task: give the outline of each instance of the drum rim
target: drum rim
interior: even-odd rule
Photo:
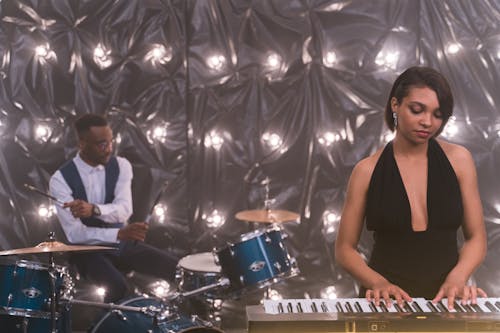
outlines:
[[[257,229],[240,235],[235,242],[229,242],[224,246],[220,248],[216,248],[215,251],[217,254],[222,251],[229,247],[231,247],[248,241],[249,240],[259,237],[265,234],[273,232],[277,232],[282,233],[281,231],[283,231],[278,227],[268,227],[270,228],[261,229]],[[281,237],[282,239],[283,241],[283,237]]]
[[[13,316],[19,316],[32,318],[47,319],[51,319],[51,312],[36,310],[27,309],[11,307],[0,306],[0,314],[3,314]],[[59,319],[60,314],[57,311],[55,315],[57,320],[58,319]]]
[[[243,288],[236,289],[232,291],[230,289],[229,293],[236,295],[242,295],[256,291],[270,286],[278,283],[286,279],[294,277],[300,275],[300,269],[296,266],[292,266],[290,271],[280,273],[274,276],[258,282],[254,284],[247,286],[243,286]],[[277,280],[279,281],[272,281]]]
[[[16,260],[12,265],[14,266],[37,270],[48,270],[50,267],[50,265],[44,263],[22,259],[20,260]],[[67,271],[67,267],[58,265],[54,265],[57,271],[65,270],[66,269]]]
[[[217,264],[216,259],[217,261],[216,254],[213,252],[199,252],[201,253],[190,254],[183,257],[178,261],[177,268],[180,269],[186,270],[192,272],[196,272],[211,273],[220,274],[222,270],[221,266]],[[194,257],[198,256],[201,257],[201,255],[210,255],[212,256],[214,265],[218,268],[218,271],[209,271],[203,270],[191,269],[181,265],[182,261],[189,258],[190,257]]]

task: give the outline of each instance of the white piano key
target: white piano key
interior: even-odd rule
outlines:
[[[263,305],[264,305],[265,313],[272,314],[277,314],[279,313],[278,308],[278,302],[277,302],[273,300],[264,300]]]

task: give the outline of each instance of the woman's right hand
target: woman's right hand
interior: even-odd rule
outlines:
[[[365,296],[368,301],[374,301],[375,305],[378,306],[380,305],[380,301],[383,300],[386,305],[386,307],[390,308],[394,299],[399,306],[404,307],[403,302],[406,301],[411,302],[412,298],[402,289],[398,286],[389,282],[390,281],[385,280],[380,282],[373,285],[371,289],[366,290]]]

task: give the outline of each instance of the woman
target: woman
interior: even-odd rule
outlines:
[[[446,297],[451,310],[455,299],[461,298],[463,304],[470,302],[475,303],[478,296],[487,297],[483,290],[467,283],[471,275],[484,259],[486,251],[486,236],[474,162],[468,150],[461,146],[436,139],[452,114],[453,98],[447,81],[439,72],[427,67],[412,67],[403,72],[394,82],[385,111],[385,119],[388,126],[395,134],[394,140],[372,155],[362,160],[355,166],[349,181],[345,202],[335,247],[336,260],[359,281],[363,288],[360,294],[378,304],[382,298],[390,307],[394,298],[401,307],[404,301],[411,301],[411,297],[423,297],[437,302]],[[372,254],[368,265],[356,249],[365,220],[368,230],[373,231],[374,243]],[[458,252],[457,231],[461,226],[464,237],[463,247]]]

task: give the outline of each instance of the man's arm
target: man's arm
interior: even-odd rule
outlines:
[[[67,238],[70,243],[83,244],[117,243],[118,228],[105,228],[89,227],[83,224],[80,218],[73,217],[69,208],[64,208],[56,204],[58,218]],[[69,202],[74,201],[70,187],[69,187],[59,170],[51,178],[49,183],[50,193],[55,197],[64,202]]]

